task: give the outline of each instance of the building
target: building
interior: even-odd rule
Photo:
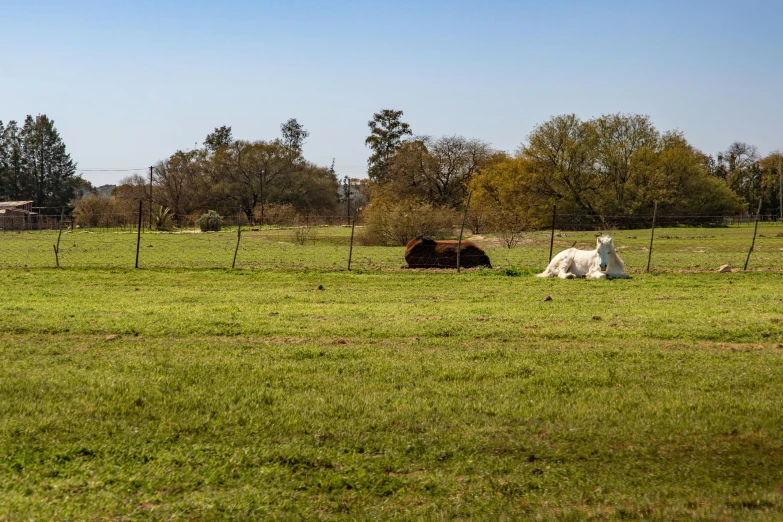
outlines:
[[[38,215],[32,209],[33,201],[11,201],[7,202],[0,202],[0,230],[25,230],[38,228],[38,224],[33,217]]]

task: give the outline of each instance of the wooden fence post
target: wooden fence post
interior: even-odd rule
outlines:
[[[140,237],[141,233],[142,221],[142,200],[139,200],[138,220],[137,237],[136,259],[135,264],[135,268],[139,268],[138,262],[139,260]]]
[[[747,268],[751,254],[754,248],[758,225],[762,203],[762,199],[760,198],[759,204],[755,221],[754,232],[752,241],[745,263],[743,269],[744,272]]]
[[[60,240],[62,232],[62,224],[64,216],[64,208],[61,208],[61,214],[60,219],[58,227],[59,229],[58,234],[57,243],[54,247],[55,254],[56,258],[56,268],[60,268],[59,261],[59,248]]]
[[[459,274],[460,270],[461,242],[467,213],[470,201],[472,195],[472,191],[470,191],[467,198],[463,213],[462,222],[458,241],[457,258],[457,271]]]
[[[653,247],[653,243],[655,228],[657,212],[657,200],[654,204],[654,211],[652,221],[652,228],[651,233],[650,244],[648,254],[648,261],[647,265],[646,272],[649,272],[650,268],[651,258]]]

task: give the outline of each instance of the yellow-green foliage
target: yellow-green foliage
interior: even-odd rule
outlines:
[[[509,158],[491,164],[484,168],[473,179],[471,185],[473,192],[471,200],[472,216],[476,217],[480,212],[488,230],[500,234],[507,246],[513,246],[523,232],[537,229],[543,227],[543,218],[548,214],[547,200],[539,196],[533,188],[534,181],[529,162],[520,158]]]
[[[420,202],[412,198],[395,199],[392,197],[380,196],[374,198],[370,206],[363,212],[363,227],[360,238],[364,245],[404,245],[410,240],[420,235],[424,235],[434,238],[452,237],[458,218],[457,214],[454,210],[446,208],[434,208],[428,204]]]

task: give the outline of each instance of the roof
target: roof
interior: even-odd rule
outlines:
[[[6,202],[0,202],[0,209],[5,208],[12,208],[19,207],[27,205],[31,205],[34,201],[8,201]]]
[[[29,215],[37,215],[37,213],[28,211],[24,209],[14,208],[0,208],[0,214],[6,215],[4,214]]]

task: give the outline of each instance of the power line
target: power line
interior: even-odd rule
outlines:
[[[101,169],[93,168],[89,169],[77,168],[77,171],[82,172],[123,172],[138,171],[142,171],[147,170],[146,166],[145,168],[137,168],[115,169]]]

